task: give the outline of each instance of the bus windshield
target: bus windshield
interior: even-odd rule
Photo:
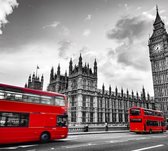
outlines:
[[[136,109],[138,108],[134,109],[131,109],[130,111],[130,115],[136,116],[140,115],[140,109]]]
[[[55,99],[55,105],[61,106],[65,106],[66,104],[65,105],[65,101],[64,97],[60,96],[56,96]]]

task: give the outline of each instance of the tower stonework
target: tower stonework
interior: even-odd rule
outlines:
[[[138,94],[138,92],[129,94],[129,90],[125,95],[123,89],[119,90],[116,86],[114,93],[110,85],[108,90],[105,89],[105,85],[103,83],[102,89],[98,89],[97,85],[98,81],[98,70],[96,58],[94,61],[94,65],[93,68],[90,68],[89,64],[83,63],[82,57],[80,54],[79,60],[77,65],[74,65],[72,59],[70,59],[69,66],[69,76],[65,71],[65,75],[61,75],[61,68],[59,64],[57,70],[54,74],[54,67],[51,68],[50,77],[50,81],[48,86],[48,90],[57,92],[65,94],[67,96],[69,104],[69,112],[68,116],[69,120],[69,124],[73,126],[76,125],[83,125],[87,124],[98,125],[104,125],[105,122],[108,122],[108,124],[128,124],[128,109],[133,106],[137,106],[152,109],[154,109],[154,103],[153,98],[150,98],[149,94],[146,96],[144,87],[142,90],[141,95]]]
[[[28,79],[28,83],[25,84],[25,88],[37,89],[38,90],[43,90],[43,88],[44,78],[42,74],[41,79],[36,75],[33,73],[32,77],[31,74]]]
[[[75,65],[74,68],[71,68],[72,63],[70,60],[70,63],[69,68],[73,70],[70,71],[68,83],[68,90],[67,95],[69,96],[70,106],[70,113],[69,115],[72,123],[79,123],[77,124],[86,123],[93,123],[97,122],[96,119],[96,114],[94,110],[96,108],[96,104],[94,103],[96,99],[97,81],[97,69],[97,64],[95,59],[94,66],[94,73],[92,70],[89,66],[89,64],[87,65],[83,65],[81,54],[79,58],[78,66]]]
[[[152,35],[149,39],[149,44],[148,42],[150,58],[151,64],[153,81],[154,95],[155,101],[158,102],[160,111],[161,110],[164,111],[165,116],[168,117],[168,35],[166,31],[164,23],[161,18],[158,11],[158,8],[156,8],[156,16],[155,20],[153,24],[153,31]]]
[[[59,64],[57,68],[57,73],[54,73],[54,69],[53,67],[51,68],[50,77],[50,81],[47,89],[48,91],[59,92],[64,93],[67,89],[68,85],[68,81],[67,72],[65,72],[65,75],[61,75],[60,66]]]

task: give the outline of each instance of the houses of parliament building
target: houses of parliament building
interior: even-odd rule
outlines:
[[[99,124],[107,122],[110,123],[128,123],[128,109],[133,106],[139,106],[147,108],[154,108],[154,103],[152,99],[150,99],[149,94],[146,96],[144,87],[142,90],[142,93],[140,94],[132,92],[129,95],[129,90],[125,94],[122,89],[118,91],[117,86],[113,92],[110,85],[107,91],[103,84],[102,89],[98,89],[97,86],[98,79],[97,75],[98,69],[96,59],[94,62],[94,66],[92,70],[87,64],[83,65],[82,58],[80,54],[78,65],[73,66],[72,60],[70,60],[69,65],[69,77],[66,72],[64,76],[60,74],[60,66],[58,65],[57,71],[55,74],[53,68],[51,69],[50,76],[50,81],[48,86],[48,90],[62,93],[68,95],[68,100],[70,104],[69,111],[69,120],[71,124],[87,124],[85,123],[94,124]]]
[[[51,68],[49,84],[47,90],[50,91],[57,92],[65,94],[68,98],[69,104],[69,121],[70,125],[94,124],[99,125],[97,124],[102,124],[106,122],[113,124],[126,124],[128,121],[128,109],[133,106],[138,106],[151,109],[155,108],[155,104],[153,99],[149,95],[145,93],[145,89],[143,87],[141,94],[136,93],[132,91],[132,92],[127,91],[125,94],[122,88],[120,91],[117,86],[113,92],[110,85],[107,91],[103,83],[102,89],[98,89],[97,86],[98,79],[97,75],[98,69],[96,60],[94,61],[94,65],[93,69],[88,66],[90,65],[83,65],[81,54],[77,65],[73,65],[72,59],[70,60],[69,65],[69,73],[65,73],[64,75],[61,75],[60,66],[59,64],[55,73],[53,67]],[[32,84],[36,82],[39,84],[40,79],[35,76],[29,76],[29,80],[31,86],[37,84]],[[38,86],[40,87],[36,88],[37,89],[42,87]],[[43,76],[42,79],[43,82]]]
[[[137,106],[152,109],[156,109],[156,101],[157,103],[157,109],[164,111],[167,118],[168,116],[168,58],[168,35],[166,31],[164,23],[160,16],[157,7],[156,12],[156,17],[153,26],[153,33],[149,40],[148,47],[149,45],[149,52],[152,70],[153,83],[154,91],[154,99],[149,96],[149,94],[146,94],[144,87],[141,93],[135,92],[133,91],[129,92],[128,89],[125,93],[122,89],[118,90],[117,86],[113,92],[110,85],[106,90],[104,84],[103,84],[101,89],[98,89],[97,82],[98,84],[98,69],[97,62],[98,61],[94,60],[94,66],[92,69],[89,64],[83,63],[81,54],[79,57],[78,65],[73,65],[72,59],[70,59],[69,66],[69,72],[62,75],[61,72],[60,65],[58,65],[56,73],[53,67],[51,68],[49,84],[48,85],[47,90],[62,93],[67,95],[69,103],[69,121],[70,125],[97,124],[101,124],[106,122],[110,124],[126,124],[128,121],[128,110],[130,107]],[[30,76],[29,78],[27,86],[32,85],[36,85],[32,82],[33,80]],[[34,75],[34,82],[37,82],[39,86],[37,87],[41,88],[42,86],[39,85],[40,80]],[[43,85],[43,76],[41,82]],[[28,83],[31,82],[31,84]]]

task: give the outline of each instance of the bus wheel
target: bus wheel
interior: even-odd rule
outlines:
[[[43,143],[45,143],[49,141],[50,139],[50,134],[47,132],[43,132],[40,137],[40,141]]]
[[[152,134],[152,130],[150,128],[149,133]]]

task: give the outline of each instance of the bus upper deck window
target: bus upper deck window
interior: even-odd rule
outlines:
[[[0,99],[4,99],[5,97],[5,93],[2,91],[0,91]]]
[[[61,106],[65,106],[65,100],[63,96],[56,96],[55,99],[55,105]]]
[[[52,97],[42,96],[41,97],[41,103],[44,104],[53,105],[53,102]]]
[[[140,115],[140,109],[131,109],[130,111],[130,115],[135,115],[133,116],[137,115]]]

